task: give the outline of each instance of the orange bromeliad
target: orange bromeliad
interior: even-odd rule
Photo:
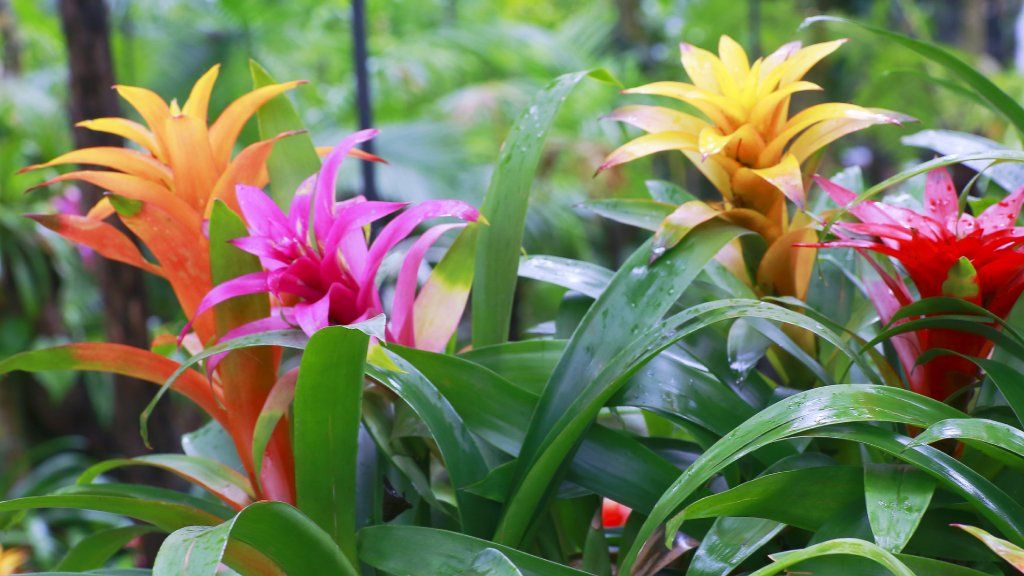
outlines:
[[[821,90],[820,86],[801,79],[810,69],[846,41],[840,40],[803,47],[797,42],[788,43],[766,57],[750,62],[743,48],[728,36],[721,36],[718,55],[685,43],[681,45],[682,65],[693,83],[661,81],[623,91],[627,93],[671,97],[695,108],[703,117],[660,106],[633,105],[618,109],[607,117],[638,127],[648,133],[620,147],[608,156],[599,171],[662,151],[679,150],[707,177],[723,197],[723,202],[687,201],[665,220],[655,236],[655,255],[678,243],[692,227],[717,216],[748,228],[763,236],[768,248],[756,269],[754,281],[763,293],[791,295],[803,298],[810,276],[814,252],[794,249],[793,244],[816,239],[808,217],[800,211],[791,216],[785,201],[788,197],[800,209],[805,202],[806,170],[816,152],[840,137],[875,124],[896,124],[913,119],[887,110],[870,109],[847,103],[816,104],[790,117],[790,97],[799,92]],[[741,265],[732,267],[742,278],[751,281]]]
[[[193,318],[204,295],[212,288],[209,239],[204,227],[218,199],[237,211],[236,185],[265,186],[268,181],[266,162],[276,141],[293,133],[286,133],[252,144],[233,156],[237,138],[246,123],[263,104],[302,83],[297,81],[259,87],[229,104],[213,123],[207,121],[210,96],[220,68],[215,66],[198,80],[184,105],[166,102],[155,93],[142,87],[114,86],[120,95],[139,113],[145,125],[123,118],[102,118],[79,123],[80,127],[122,136],[140,148],[96,147],[72,151],[44,164],[25,168],[31,170],[66,164],[82,164],[102,167],[110,170],[76,170],[51,179],[39,186],[74,180],[88,182],[108,192],[86,215],[65,214],[32,216],[38,222],[110,259],[134,266],[168,280],[186,317]],[[287,427],[279,427],[269,443],[261,472],[257,479],[252,454],[253,428],[275,379],[280,353],[276,350],[240,355],[236,361],[226,363],[209,378],[190,370],[172,387],[192,400],[228,431],[243,462],[255,497],[294,502],[293,464]],[[111,371],[162,384],[179,365],[155,353],[118,344],[83,343],[64,346],[60,358],[50,355],[50,361],[72,369]],[[213,312],[195,317],[193,353],[235,326],[215,325]],[[147,247],[157,262],[148,261],[130,237],[105,220],[115,215]],[[246,504],[229,499],[225,500],[235,507]],[[353,156],[368,157],[355,150]]]

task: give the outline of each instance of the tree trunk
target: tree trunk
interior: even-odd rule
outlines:
[[[18,31],[15,17],[9,0],[0,0],[0,37],[3,43],[2,63],[3,69],[3,76],[20,76],[22,69],[22,48],[21,41]]]
[[[116,94],[111,88],[115,82],[110,48],[107,10],[103,0],[59,0],[60,13],[67,44],[70,73],[69,82],[69,108],[72,123],[94,118],[121,115]],[[107,338],[113,342],[148,348],[144,278],[138,269],[108,260],[100,260],[96,270],[103,296]],[[117,378],[113,442],[118,452],[125,455],[137,455],[146,451],[138,433],[138,417],[156,391],[151,384],[121,376]],[[154,449],[160,451],[178,451],[178,446],[169,411],[171,404],[165,401],[156,411],[150,421]],[[121,138],[109,134],[77,129],[73,132],[75,144],[78,148],[94,146],[122,146]],[[89,202],[98,200],[104,191],[81,183],[83,194]]]

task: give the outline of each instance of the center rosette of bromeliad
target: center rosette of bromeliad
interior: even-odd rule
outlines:
[[[816,104],[790,117],[791,97],[798,92],[823,90],[820,86],[802,79],[812,67],[844,43],[845,39],[803,47],[797,42],[787,43],[766,57],[750,62],[744,49],[728,36],[721,36],[718,55],[686,43],[681,45],[681,62],[691,82],[661,81],[623,91],[627,93],[669,97],[689,105],[698,115],[660,106],[632,105],[615,110],[608,118],[631,124],[648,133],[616,149],[604,162],[598,171],[658,152],[675,149],[686,155],[720,192],[729,207],[752,209],[776,223],[780,232],[786,229],[785,197],[802,207],[806,198],[802,167],[814,153],[840,137],[875,124],[896,124],[913,119],[898,113],[843,103]]]

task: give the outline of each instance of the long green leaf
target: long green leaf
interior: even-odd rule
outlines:
[[[1024,389],[1019,384],[1020,372],[1005,363],[992,359],[979,358],[962,354],[957,351],[937,348],[933,348],[927,351],[918,358],[918,363],[923,364],[940,355],[953,355],[972,362],[984,371],[988,377],[1004,397],[1020,423],[1024,423]],[[1005,350],[1004,348],[997,348],[996,353]]]
[[[977,418],[959,418],[940,421],[932,425],[915,437],[908,447],[930,444],[946,439],[954,439],[980,442],[1000,448],[1024,458],[1024,433],[1019,429],[1000,422]]]
[[[175,531],[163,543],[155,561],[154,576],[213,576],[219,572],[218,567],[229,550],[229,542],[234,539],[258,550],[286,574],[337,574],[343,576],[358,576],[358,572],[334,543],[329,535],[296,509],[287,504],[279,502],[259,502],[249,506],[227,521],[214,526],[188,526]]]
[[[470,430],[500,450],[514,456],[518,454],[525,432],[523,425],[535,408],[539,395],[514,385],[495,372],[465,359],[409,349],[399,349],[402,356],[423,373],[452,406]],[[587,432],[580,448],[570,464],[568,479],[587,489],[642,511],[649,510],[662,490],[669,485],[678,472],[674,466],[628,435],[596,425]],[[495,474],[503,474],[499,485],[506,492],[514,470],[507,465],[495,469]],[[493,353],[499,350],[519,351],[523,349],[517,342],[485,348],[493,360]],[[524,365],[516,361],[518,354],[507,358],[513,364]],[[488,482],[495,482],[495,477],[488,477]]]
[[[757,518],[744,518],[722,517],[717,519],[703,539],[687,571],[686,576],[720,576],[728,573],[754,552],[766,544],[786,526],[774,521]]]
[[[369,336],[360,330],[342,326],[332,326],[320,330],[311,337],[302,357],[293,405],[296,492],[299,509],[328,534],[345,553],[351,563],[356,565],[356,470],[364,372]]]
[[[962,413],[944,404],[904,390],[875,385],[837,385],[804,392],[768,407],[731,432],[708,450],[684,472],[663,496],[641,528],[634,544],[624,559],[622,573],[628,574],[640,550],[661,523],[671,515],[710,477],[744,455],[772,442],[801,432],[834,423],[877,420],[901,422],[924,427],[943,419],[962,417]],[[680,522],[678,518],[668,523],[667,534],[674,534]]]
[[[472,303],[472,343],[475,348],[508,340],[517,270],[530,192],[542,151],[544,142],[557,112],[568,95],[579,82],[588,76],[604,80],[610,78],[604,70],[592,70],[562,75],[542,90],[517,120],[503,146],[480,212],[490,224],[480,230],[478,241]]]
[[[266,165],[270,176],[270,187],[273,199],[283,208],[289,204],[295,192],[303,180],[317,172],[321,164],[312,141],[287,95],[282,94],[265,103],[257,112],[257,118],[260,138],[265,140],[290,131],[303,131],[303,133],[276,142]],[[254,89],[276,83],[267,71],[254,61],[250,60],[250,69]]]
[[[656,232],[664,219],[673,213],[677,206],[672,204],[647,199],[627,198],[614,198],[589,201],[580,205],[581,208],[591,211],[598,215],[616,222]]]
[[[176,454],[154,454],[130,458],[106,460],[91,467],[82,473],[78,480],[78,484],[90,484],[100,475],[117,468],[128,466],[150,466],[162,469],[177,475],[189,482],[201,487],[230,505],[239,509],[252,502],[254,494],[248,478],[219,462],[205,458]]]
[[[132,540],[140,536],[158,531],[154,527],[145,525],[129,525],[93,532],[74,545],[54,568],[59,571],[79,572],[101,568],[112,557]]]
[[[533,417],[517,463],[517,479],[495,538],[502,543],[519,544],[550,491],[553,481],[606,400],[616,392],[616,374],[605,374],[605,370],[624,345],[636,339],[641,331],[660,320],[705,265],[726,243],[749,231],[712,220],[695,228],[685,239],[650,266],[651,242],[640,247],[624,264],[578,326],[544,391]]]
[[[801,27],[820,22],[841,24],[865,30],[889,41],[914,51],[931,61],[939,64],[970,87],[990,104],[992,109],[1001,114],[1016,127],[1024,137],[1024,108],[1013,98],[1007,94],[977,70],[976,66],[964,62],[943,48],[933,44],[915,39],[881,28],[855,21],[831,16],[815,16],[804,20]]]
[[[150,524],[169,532],[188,525],[221,523],[222,518],[196,508],[182,504],[156,500],[142,499],[129,496],[122,496],[80,493],[71,493],[29,497],[0,502],[0,512],[18,511],[45,508],[64,508],[101,511],[130,517]]]
[[[727,516],[761,518],[775,521],[811,531],[816,531],[827,521],[839,514],[863,496],[863,472],[858,467],[838,466],[824,466],[807,468],[767,474],[720,493],[703,498],[686,507],[682,513],[682,518],[686,520]]]
[[[924,473],[907,465],[867,463],[864,468],[864,494],[869,521],[876,545],[895,554],[901,552],[913,535],[930,503],[935,487],[934,481]]]
[[[524,576],[586,576],[586,573],[504,546],[453,532],[423,527],[388,525],[379,525],[362,529],[359,534],[360,557],[362,561],[384,572],[398,576],[463,576],[482,552],[488,549],[495,549],[509,559]]]
[[[390,370],[378,365],[367,366],[369,375],[392,390],[402,398],[425,423],[443,456],[449,476],[456,491],[460,519],[465,532],[472,535],[483,535],[492,531],[498,510],[494,502],[465,491],[467,487],[486,478],[489,468],[481,449],[458,413],[443,396],[434,373],[420,373],[417,365],[407,359],[430,353],[394,346],[388,357],[395,368]]]
[[[592,298],[598,298],[613,277],[613,272],[596,264],[554,256],[539,255],[522,257],[518,270],[519,276],[536,280],[552,283],[581,293]]]
[[[974,134],[945,130],[934,130],[928,129],[900,139],[904,145],[916,146],[932,150],[941,155],[975,153],[994,150],[1005,149],[1005,145]],[[1009,163],[992,165],[984,161],[964,163],[975,171],[982,172],[1006,191],[1013,192],[1024,184],[1024,166]]]
[[[991,150],[993,151],[965,154],[955,154],[943,156],[926,162],[921,163],[900,172],[876,184],[858,195],[854,200],[835,215],[835,219],[848,212],[851,207],[872,198],[888,188],[934,169],[964,163],[979,161],[1024,162],[1024,152],[1013,150]]]
[[[823,556],[841,554],[867,558],[883,566],[896,576],[916,576],[908,567],[892,554],[872,543],[855,539],[835,539],[798,550],[789,551],[772,555],[775,562],[752,573],[751,576],[772,576],[779,573],[788,568],[806,560]]]

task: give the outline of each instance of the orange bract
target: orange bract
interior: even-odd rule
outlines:
[[[234,190],[237,185],[265,186],[268,181],[266,163],[274,143],[292,132],[253,144],[231,157],[243,126],[264,103],[304,82],[294,81],[257,88],[228,105],[213,123],[207,121],[210,98],[220,67],[214,66],[198,80],[182,108],[173,99],[169,104],[149,89],[118,85],[113,88],[137,111],[144,124],[116,117],[88,120],[78,123],[79,127],[120,136],[138,146],[139,150],[114,147],[93,147],[71,151],[46,163],[28,167],[25,171],[67,164],[97,165],[110,171],[78,170],[51,179],[40,186],[73,180],[85,181],[104,189],[114,198],[135,202],[112,202],[105,197],[84,216],[39,219],[44,225],[99,252],[166,278],[171,284],[187,316],[192,314],[198,301],[210,287],[207,239],[201,228],[217,199],[236,209]],[[159,264],[153,264],[124,251],[133,244],[118,229],[100,222],[116,212],[128,228],[137,235],[155,256]],[[206,339],[212,335],[212,323],[205,321],[198,327]]]

